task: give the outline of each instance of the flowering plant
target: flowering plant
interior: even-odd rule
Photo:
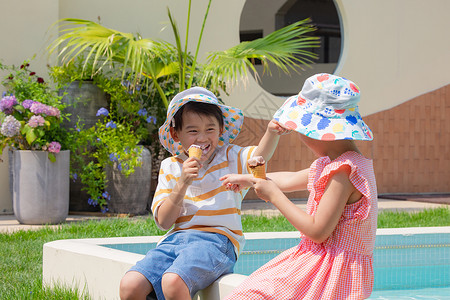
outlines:
[[[55,161],[54,154],[59,152],[64,144],[68,137],[60,126],[64,117],[60,112],[65,106],[60,102],[61,98],[55,91],[51,90],[42,77],[38,77],[35,72],[29,71],[29,64],[26,60],[19,68],[12,66],[6,66],[0,63],[0,70],[11,71],[1,83],[8,89],[3,93],[0,103],[0,155],[7,145],[12,149],[25,150],[37,150],[48,151],[50,160]]]
[[[156,125],[156,117],[147,112],[154,110],[150,107],[146,108],[141,98],[142,94],[139,86],[133,86],[127,81],[122,82],[116,75],[103,73],[94,75],[93,82],[109,96],[108,106],[100,108],[97,112],[98,121],[92,128],[84,128],[83,124],[78,123],[76,129],[78,138],[73,150],[74,168],[72,172],[72,179],[80,178],[82,184],[89,195],[88,204],[95,206],[99,206],[102,212],[107,212],[110,195],[107,191],[107,176],[106,172],[107,166],[114,167],[126,176],[132,174],[136,167],[140,167],[142,163],[140,156],[142,148],[137,146],[144,144]]]

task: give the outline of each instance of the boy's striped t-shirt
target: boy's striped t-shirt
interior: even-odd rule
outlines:
[[[227,174],[248,174],[247,160],[252,156],[256,146],[242,147],[235,145],[227,145],[217,149],[211,162],[200,169],[199,175],[188,188],[184,198],[182,210],[173,227],[163,238],[181,230],[198,230],[218,233],[227,236],[234,245],[237,256],[242,249],[245,239],[242,231],[241,216],[241,203],[248,189],[237,193],[226,190],[219,178]],[[161,228],[157,221],[158,208],[166,199],[172,191],[180,177],[183,163],[188,157],[184,153],[178,156],[170,157],[162,161],[160,171],[157,188],[155,192],[151,209],[157,226]]]

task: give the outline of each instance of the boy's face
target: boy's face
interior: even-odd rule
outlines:
[[[180,142],[183,147],[183,149],[186,153],[190,146],[194,144],[201,146],[203,153],[202,157],[200,158],[200,162],[205,162],[211,157],[218,144],[220,135],[222,134],[223,128],[221,128],[217,119],[213,116],[208,116],[195,113],[196,112],[187,111],[182,114],[183,123],[182,128],[177,131],[172,127],[170,128],[170,132],[175,142]]]

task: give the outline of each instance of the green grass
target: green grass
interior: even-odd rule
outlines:
[[[151,218],[106,218],[99,221],[89,221],[64,224],[55,229],[48,227],[35,231],[21,231],[13,233],[7,233],[0,234],[0,283],[0,299],[89,299],[82,291],[68,291],[63,288],[50,289],[42,288],[42,252],[43,244],[54,240],[67,239],[137,236],[148,235],[163,235],[163,231],[158,230]],[[379,228],[450,226],[450,208],[439,208],[415,213],[403,213],[383,212],[379,214],[378,223]],[[296,229],[283,217],[243,216],[243,232],[293,231]]]

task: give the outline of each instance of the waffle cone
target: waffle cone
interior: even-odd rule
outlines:
[[[254,167],[250,167],[250,169],[254,177],[257,178],[266,179],[266,175],[265,164],[261,165],[259,165]]]
[[[197,157],[195,158],[200,159],[202,155],[202,150],[200,148],[196,147],[190,147],[189,150],[189,157]]]

